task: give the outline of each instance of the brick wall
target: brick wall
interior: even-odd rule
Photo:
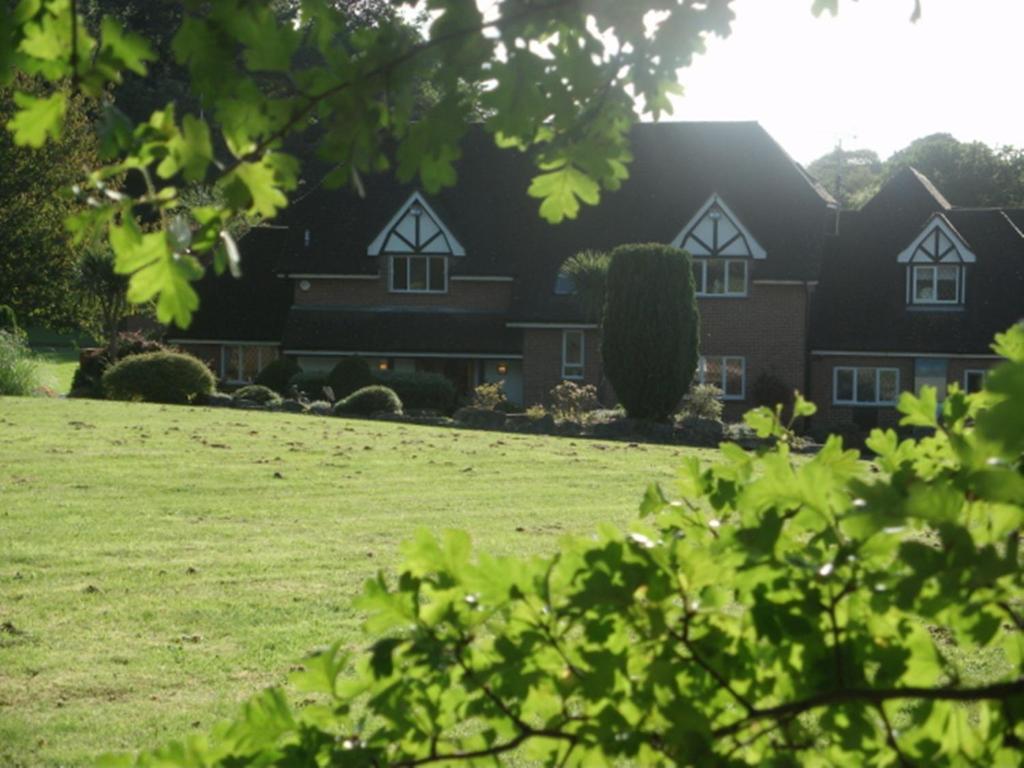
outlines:
[[[813,419],[814,426],[834,427],[855,424],[865,430],[876,426],[884,428],[896,427],[900,417],[894,406],[861,406],[833,405],[833,372],[836,367],[872,367],[895,368],[899,370],[900,390],[914,390],[914,362],[912,357],[899,357],[821,356],[811,355],[811,398],[819,408]]]
[[[304,291],[299,287],[304,279],[294,279],[294,301],[296,305],[375,306],[442,307],[502,313],[508,310],[511,303],[513,282],[449,281],[448,292],[443,294],[423,293],[389,293],[385,276],[374,279],[308,278],[309,290]]]
[[[549,391],[562,381],[562,329],[524,329],[523,356],[522,368],[523,374],[523,405],[547,404]],[[587,329],[584,333],[584,380],[575,382],[581,384],[591,384],[601,389],[602,363],[599,332]]]
[[[806,352],[808,289],[805,285],[765,285],[751,284],[749,296],[742,298],[699,298],[698,303],[701,319],[700,351],[703,356],[743,356],[746,360],[746,384],[744,400],[726,402],[726,418],[736,419],[753,406],[752,392],[756,381],[762,373],[778,377],[789,390],[806,390]]]
[[[818,412],[814,418],[814,424],[826,427],[857,424],[863,428],[877,426],[885,428],[898,426],[900,415],[894,406],[857,406],[833,405],[833,372],[836,367],[876,367],[895,368],[899,370],[901,391],[915,391],[915,368],[914,357],[869,356],[829,356],[811,355],[811,397],[818,407]],[[948,362],[947,380],[964,386],[964,370],[971,369],[988,370],[999,361],[988,358],[950,358]]]
[[[976,370],[987,370],[999,364],[1000,360],[988,358],[958,358],[949,360],[948,375],[948,381],[957,383],[962,389],[964,386],[964,372],[969,369]]]

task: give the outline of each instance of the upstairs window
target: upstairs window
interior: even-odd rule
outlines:
[[[963,304],[965,299],[966,265],[976,262],[975,256],[944,215],[936,214],[922,232],[898,257],[898,262],[906,264],[906,299],[908,305],[927,306],[953,306]]]
[[[913,304],[960,304],[961,294],[960,288],[962,267],[955,265],[920,266],[916,265],[912,267],[913,290],[912,288]]]
[[[564,330],[562,336],[562,378],[569,380],[580,380],[584,378],[585,344],[584,332],[580,330]]]
[[[696,295],[701,296],[747,296],[748,290],[750,261],[766,258],[766,252],[718,195],[713,195],[687,224],[671,243],[689,252],[693,260]]]
[[[555,295],[572,295],[576,291],[574,278],[570,275],[564,272],[559,272],[556,277],[554,291]]]
[[[447,291],[447,258],[431,256],[392,256],[390,272],[391,277],[390,288],[391,292],[406,292],[443,293]]]
[[[745,296],[747,292],[747,261],[743,260],[715,259],[693,259],[695,293],[699,296]]]
[[[840,405],[859,405],[864,406],[895,405],[899,394],[899,370],[895,368],[855,367],[835,367],[834,371],[833,392],[833,403]]]
[[[447,293],[450,261],[453,257],[465,257],[465,250],[423,197],[416,191],[405,203],[370,245],[367,252],[369,256],[387,257],[390,292],[431,293]]]

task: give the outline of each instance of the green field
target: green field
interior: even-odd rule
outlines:
[[[361,618],[349,607],[365,578],[398,564],[400,543],[420,527],[468,529],[478,547],[501,553],[549,553],[562,534],[588,532],[604,521],[625,524],[633,519],[646,481],[670,479],[687,449],[429,428],[406,425],[251,412],[63,400],[0,398],[0,766],[80,765],[103,751],[144,748],[193,730],[205,731],[256,689],[284,681],[290,666],[308,650],[342,637],[355,641]]]

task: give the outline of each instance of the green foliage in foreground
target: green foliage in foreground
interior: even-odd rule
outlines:
[[[877,454],[877,473],[865,478],[853,453],[833,437],[812,461],[794,463],[779,410],[758,409],[747,420],[761,435],[777,437],[776,447],[757,456],[726,446],[724,462],[709,468],[689,459],[679,475],[678,501],[651,485],[640,508],[644,519],[626,534],[608,527],[595,538],[566,541],[554,557],[518,560],[471,556],[468,535],[452,531],[440,540],[425,532],[406,548],[406,566],[394,585],[381,576],[367,583],[360,607],[371,612],[365,630],[373,644],[364,652],[345,654],[338,645],[308,660],[292,682],[311,699],[294,709],[281,690],[268,690],[246,704],[240,716],[207,739],[197,737],[138,758],[111,758],[108,765],[419,765],[460,761],[486,763],[518,749],[545,765],[582,765],[627,760],[640,764],[727,765],[797,764],[804,765],[1018,765],[1024,702],[1020,530],[1024,517],[1024,325],[997,338],[996,350],[1010,360],[991,373],[985,392],[969,396],[952,388],[937,422],[935,390],[901,397],[902,424],[935,430],[928,438],[900,442],[894,432],[875,430],[868,443]],[[961,653],[995,648],[1005,654],[1006,670],[985,680],[966,682]],[[814,407],[797,397],[793,418],[811,414]]]

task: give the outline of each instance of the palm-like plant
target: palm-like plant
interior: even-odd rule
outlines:
[[[602,319],[604,310],[607,274],[610,260],[608,253],[591,250],[583,250],[564,261],[561,272],[572,280],[574,287],[574,293],[580,303],[585,315],[588,320],[600,323]]]

